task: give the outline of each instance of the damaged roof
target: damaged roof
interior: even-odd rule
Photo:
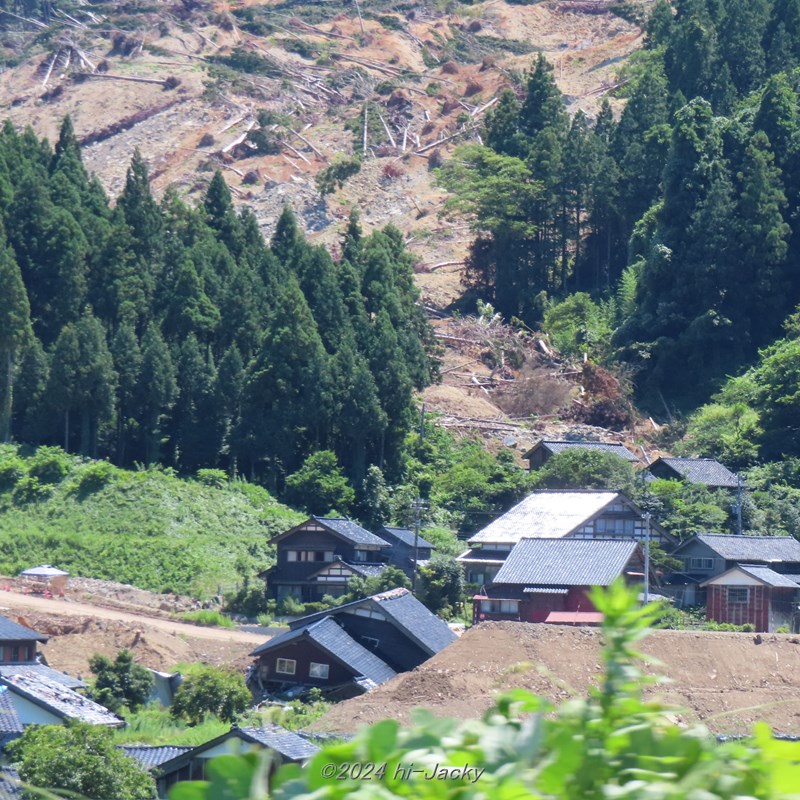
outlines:
[[[0,664],[0,676],[10,676],[22,673],[31,673],[56,682],[70,689],[84,688],[88,685],[84,681],[59,671],[39,662],[34,662],[26,663],[7,663]]]
[[[675,475],[691,483],[701,484],[715,488],[737,488],[737,476],[723,465],[714,459],[670,458],[662,457],[653,462],[648,469],[652,472],[660,464],[665,464]]]
[[[49,637],[15,622],[4,616],[0,616],[0,640],[17,641],[32,641],[47,642]]]
[[[74,719],[91,724],[113,727],[121,727],[125,725],[125,721],[101,705],[81,695],[59,683],[31,672],[0,676],[0,684],[7,686],[11,693],[24,698],[64,720]]]
[[[630,462],[638,462],[638,457],[620,443],[608,443],[592,441],[585,441],[541,440],[532,447],[523,455],[523,459],[529,459],[535,450],[541,447],[554,455],[575,449],[585,449],[613,453]]]

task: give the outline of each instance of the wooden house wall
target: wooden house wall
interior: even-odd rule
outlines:
[[[373,652],[397,672],[402,672],[412,670],[430,657],[426,652],[390,622],[348,613],[336,614],[336,619],[350,636],[365,647]],[[362,636],[378,640],[377,648],[363,641]]]
[[[355,674],[351,669],[345,667],[308,639],[301,639],[294,642],[289,642],[285,646],[263,653],[257,661],[258,676],[263,684],[272,683],[291,683],[322,687],[332,687],[352,680]],[[276,672],[277,661],[280,657],[296,660],[296,668],[294,676]],[[327,679],[312,678],[309,673],[311,662],[329,664],[329,675]]]

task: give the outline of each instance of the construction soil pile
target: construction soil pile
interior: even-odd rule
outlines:
[[[412,672],[402,674],[368,694],[337,705],[311,727],[318,731],[354,732],[362,726],[389,717],[408,724],[413,708],[424,706],[438,716],[465,719],[477,718],[492,705],[498,693],[514,688],[524,688],[557,703],[585,695],[590,685],[597,684],[602,674],[600,631],[595,629],[507,622],[488,622],[467,631],[462,638]],[[642,651],[660,663],[643,666],[646,673],[666,677],[669,682],[646,689],[648,697],[657,697],[674,710],[671,717],[680,724],[703,723],[715,733],[746,734],[756,721],[766,721],[778,733],[800,735],[800,637],[794,635],[721,633],[701,631],[655,631],[642,644]]]

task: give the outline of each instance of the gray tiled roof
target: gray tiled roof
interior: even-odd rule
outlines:
[[[741,564],[737,566],[743,571],[770,586],[777,587],[798,589],[800,586],[790,577],[776,572],[768,567],[756,565]]]
[[[17,694],[46,709],[51,713],[64,719],[74,719],[92,724],[120,727],[125,724],[123,720],[101,705],[92,701],[59,683],[30,672],[0,677],[0,683],[8,686],[12,694]]]
[[[388,680],[396,674],[387,664],[352,638],[330,615],[331,611],[321,612],[322,618],[308,623],[270,640],[253,651],[252,655],[259,655],[283,646],[293,641],[306,638],[313,642],[349,668],[358,675],[370,678],[379,684]]]
[[[533,493],[470,538],[468,543],[501,543],[514,544],[524,537],[540,537],[549,538],[565,536],[580,526],[620,496],[615,492],[591,491],[550,491]]]
[[[413,548],[415,536],[414,531],[404,528],[384,526],[378,534],[379,536],[385,533],[389,542],[393,538]],[[425,548],[435,549],[435,546],[420,536],[418,537],[418,547]]]
[[[312,757],[320,750],[318,746],[297,734],[289,731],[277,725],[266,727],[243,727],[238,729],[239,735],[246,740],[258,744],[275,751],[288,760],[301,761]]]
[[[0,640],[23,641],[21,640],[47,642],[49,637],[17,623],[3,616],[0,616]]]
[[[637,462],[638,457],[634,454],[623,445],[618,443],[609,443],[589,441],[571,441],[541,440],[528,451],[523,457],[528,459],[532,452],[540,446],[548,450],[553,454],[559,454],[569,450],[578,449],[586,449],[613,453],[628,461]]]
[[[371,545],[378,545],[384,547],[388,547],[388,543],[379,537],[371,533],[356,523],[350,520],[342,518],[328,518],[315,516],[314,519],[318,522],[354,544]]]
[[[652,464],[651,468],[660,462],[665,463],[677,473],[690,483],[704,484],[711,487],[732,488],[737,488],[737,476],[717,461],[712,459],[666,458],[662,457]]]
[[[630,540],[532,539],[524,539],[515,546],[504,565],[495,577],[493,585],[506,584],[537,586],[605,586],[621,575],[637,548],[637,542]]]
[[[741,536],[717,534],[698,534],[696,538],[715,552],[722,558],[729,561],[752,562],[800,562],[800,542],[790,536]],[[677,550],[683,550],[688,541]]]
[[[21,734],[23,731],[23,726],[18,716],[16,708],[13,703],[9,689],[5,686],[0,686],[0,738],[5,738],[10,734]]]
[[[0,664],[0,676],[5,676],[14,675],[22,673],[31,673],[56,682],[71,689],[84,688],[88,685],[83,681],[51,668],[44,664],[37,662],[31,662],[29,663],[20,663]]]
[[[19,776],[16,770],[10,767],[2,766],[0,769],[0,800],[19,800],[22,796],[22,790]]]
[[[125,753],[125,754],[139,762],[145,769],[150,770],[176,757],[194,749],[190,746],[163,745],[159,746],[137,745],[124,745],[120,747]]]
[[[363,577],[375,577],[379,576],[384,572],[388,565],[381,563],[364,563],[344,562],[355,572]]]
[[[407,589],[395,589],[368,598],[384,613],[407,633],[413,639],[432,655],[437,653],[457,638],[457,637],[445,622],[431,612]]]

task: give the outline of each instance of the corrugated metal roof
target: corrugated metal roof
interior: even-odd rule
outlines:
[[[119,727],[125,725],[125,721],[101,705],[56,682],[30,672],[0,677],[0,682],[8,687],[12,694],[17,694],[41,706],[63,719],[74,719],[91,724]]]
[[[717,534],[698,534],[695,538],[705,544],[722,558],[729,561],[752,562],[800,562],[800,542],[790,536],[740,536]],[[676,554],[683,550],[694,539],[690,539],[675,550]]]
[[[299,735],[277,725],[265,727],[242,727],[235,730],[244,739],[275,751],[288,760],[301,761],[313,757],[321,748]]]
[[[306,638],[313,642],[351,669],[355,673],[369,678],[380,684],[397,674],[383,661],[352,638],[330,615],[333,610],[329,610],[322,618],[297,628],[270,640],[255,650],[251,655],[258,655],[284,646],[293,641]]]
[[[33,641],[48,642],[48,636],[32,630],[11,620],[4,616],[0,616],[0,640],[19,641]]]
[[[550,586],[552,587],[526,587],[522,590],[524,594],[547,594],[566,595],[570,591],[566,588],[559,588]]]
[[[562,492],[539,492],[530,495],[469,539],[469,544],[478,543],[514,543],[525,537],[563,537],[579,527],[617,498],[619,494],[615,492]]]
[[[392,538],[396,539],[405,544],[413,548],[415,536],[414,531],[404,528],[400,528],[384,526],[377,534],[391,543]],[[425,548],[435,549],[435,546],[426,540],[421,536],[418,537],[418,547]]]
[[[529,539],[523,539],[515,547],[493,581],[493,586],[505,584],[540,586],[607,586],[621,575],[637,548],[637,542],[630,540]]]
[[[70,689],[85,688],[87,683],[77,678],[70,676],[65,673],[55,670],[44,664],[36,662],[31,663],[5,664],[0,664],[0,676],[13,675],[29,672],[40,676],[58,683]]]
[[[590,441],[572,441],[550,440],[541,440],[522,456],[527,459],[538,447],[542,447],[554,454],[559,454],[569,450],[580,449],[585,449],[606,452],[610,452],[628,461],[636,462],[640,459],[623,445],[618,443],[609,443]]]
[[[703,484],[711,487],[726,488],[737,488],[737,479],[736,475],[714,459],[667,458],[663,457],[656,460],[649,468],[651,469],[661,462],[667,465],[686,480],[692,483]]]
[[[313,516],[315,520],[337,534],[355,544],[372,545],[377,545],[383,547],[388,547],[389,545],[386,541],[368,531],[356,523],[350,520],[342,518],[328,518]]]
[[[148,770],[158,767],[162,764],[194,749],[194,747],[188,746],[165,745],[159,746],[131,745],[124,745],[120,747],[125,753],[125,754],[139,762],[141,766]]]

